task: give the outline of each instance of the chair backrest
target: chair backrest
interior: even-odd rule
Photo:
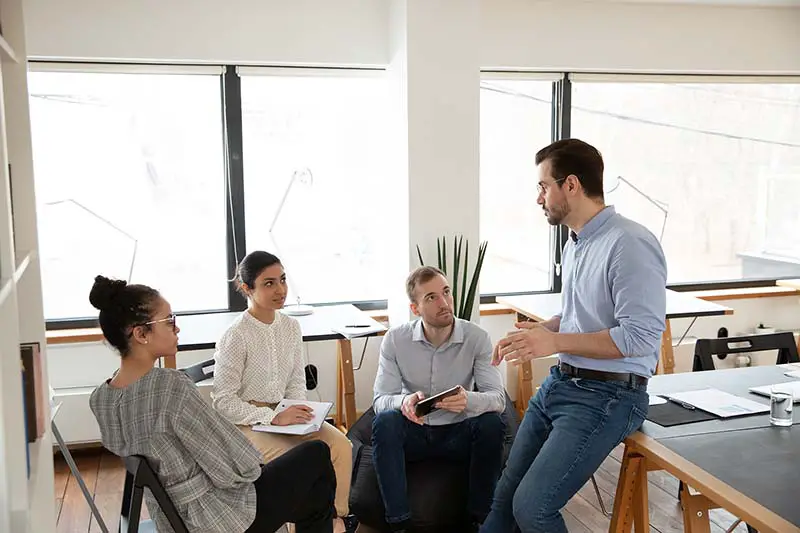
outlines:
[[[190,533],[166,491],[145,457],[138,455],[123,458],[126,469],[126,475],[120,517],[120,533],[138,533],[144,488],[148,488],[164,513],[175,533]]]
[[[746,336],[708,339],[698,339],[696,343],[693,364],[693,371],[715,370],[713,355],[744,353],[774,350],[778,350],[776,364],[796,363],[800,361],[793,333],[789,332],[779,332],[781,333],[763,334]]]
[[[214,368],[208,369],[208,367],[212,367],[215,363],[215,359],[211,359],[179,370],[185,373],[195,383],[201,382],[214,376]]]

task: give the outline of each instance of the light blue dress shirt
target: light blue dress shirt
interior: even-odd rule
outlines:
[[[452,334],[447,342],[436,348],[425,338],[421,319],[392,328],[385,334],[381,345],[379,363],[374,388],[373,406],[376,413],[401,408],[403,398],[408,394],[420,391],[424,393],[426,398],[444,391],[460,384],[467,392],[467,408],[461,413],[455,413],[444,410],[438,410],[425,417],[425,423],[431,425],[454,424],[490,411],[501,412],[505,409],[505,393],[499,369],[491,365],[491,359],[493,347],[488,333],[477,325],[465,320],[456,318]]]
[[[559,354],[560,360],[575,367],[614,372],[630,372],[646,377],[652,376],[657,366],[662,334],[665,329],[667,268],[663,251],[656,237],[643,226],[616,213],[614,206],[608,206],[591,219],[577,234],[571,232],[563,253],[562,311],[560,333],[591,333],[608,329],[612,339],[624,357],[617,359],[599,359],[564,353]]]

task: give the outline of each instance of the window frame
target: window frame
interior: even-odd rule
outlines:
[[[659,84],[680,83],[699,83],[764,84],[776,84],[783,83],[800,85],[800,75],[746,75],[724,74],[659,74],[655,73],[647,74],[600,72],[591,73],[587,72],[566,72],[565,77],[571,92],[572,82],[603,83],[655,83]],[[703,280],[688,282],[668,283],[666,288],[679,292],[684,292],[714,290],[725,290],[747,288],[759,288],[777,286],[777,280],[796,279],[796,276],[782,276],[771,278],[731,279],[713,280]],[[571,111],[571,97],[568,97],[569,106]]]
[[[481,84],[486,80],[519,80],[550,81],[552,88],[551,115],[551,142],[570,137],[570,83],[567,72],[530,72],[514,71],[482,70],[480,76]],[[480,304],[495,304],[498,297],[540,294],[557,293],[561,291],[562,278],[560,267],[561,252],[566,242],[568,234],[563,225],[552,228],[549,250],[551,266],[551,277],[550,288],[546,290],[528,291],[517,291],[497,293],[480,293]]]
[[[30,70],[48,72],[154,74],[205,74],[214,73],[219,76],[223,127],[223,137],[219,148],[223,150],[225,207],[226,259],[228,280],[233,280],[238,262],[244,255],[246,248],[244,192],[243,140],[242,135],[241,72],[247,75],[256,75],[363,76],[383,75],[386,69],[368,68],[271,67],[227,65],[136,63],[121,62],[29,61]],[[231,281],[226,281],[228,288],[228,306],[222,309],[206,309],[181,312],[177,316],[199,315],[243,311],[247,308],[247,302],[236,290]],[[73,317],[66,319],[46,319],[45,323],[47,331],[92,328],[99,327],[98,319],[90,317]],[[314,306],[326,306],[347,303],[366,311],[388,308],[388,299],[345,301],[315,303]]]
[[[244,185],[242,144],[241,71],[249,75],[344,75],[367,76],[385,72],[384,68],[296,67],[283,67],[200,64],[174,64],[119,62],[33,61],[28,62],[31,70],[78,72],[173,73],[218,72],[221,86],[221,101],[223,128],[222,150],[225,170],[226,230],[226,260],[229,279],[233,279],[237,263],[246,247],[246,238],[244,224]],[[551,113],[551,141],[569,138],[571,134],[572,82],[629,82],[678,83],[682,82],[743,83],[789,83],[800,84],[800,77],[795,75],[709,75],[605,73],[537,72],[481,70],[481,82],[485,79],[545,79],[552,82],[553,94]],[[496,303],[498,297],[530,294],[557,293],[561,291],[562,278],[559,266],[562,250],[569,234],[564,226],[554,227],[549,252],[553,264],[550,290],[480,294],[480,304]],[[792,278],[786,277],[740,280],[715,280],[668,284],[668,288],[678,291],[718,290],[776,286],[777,280]],[[241,311],[246,309],[246,300],[236,292],[232,283],[228,282],[228,306],[224,309],[210,309],[179,313],[181,316]],[[76,317],[68,319],[46,319],[46,330],[93,328],[98,326],[97,318]],[[321,306],[349,303],[363,310],[387,309],[387,299],[362,301],[330,302],[315,304]]]

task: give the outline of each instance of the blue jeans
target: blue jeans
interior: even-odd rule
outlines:
[[[398,525],[411,519],[407,493],[406,474],[406,463],[434,458],[445,458],[469,463],[469,490],[468,511],[473,519],[480,521],[488,514],[496,484],[502,467],[503,445],[505,433],[505,423],[498,413],[485,413],[459,423],[440,426],[417,425],[409,421],[400,411],[393,410],[379,413],[373,421],[372,432],[373,462],[386,511],[387,523]]]
[[[589,479],[612,450],[643,423],[648,407],[648,395],[645,388],[638,389],[621,382],[608,382],[572,378],[562,375],[558,367],[553,367],[550,374],[530,402],[516,437],[505,468],[496,489],[491,511],[481,529],[481,533],[511,533],[516,523],[521,533],[568,533],[560,511],[570,499]]]

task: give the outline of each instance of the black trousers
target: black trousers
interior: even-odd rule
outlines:
[[[285,523],[290,522],[296,524],[296,533],[331,533],[334,514],[334,497],[336,482],[328,446],[319,440],[300,444],[262,467],[262,474],[254,483],[257,495],[257,510],[255,520],[245,533],[273,533]]]

